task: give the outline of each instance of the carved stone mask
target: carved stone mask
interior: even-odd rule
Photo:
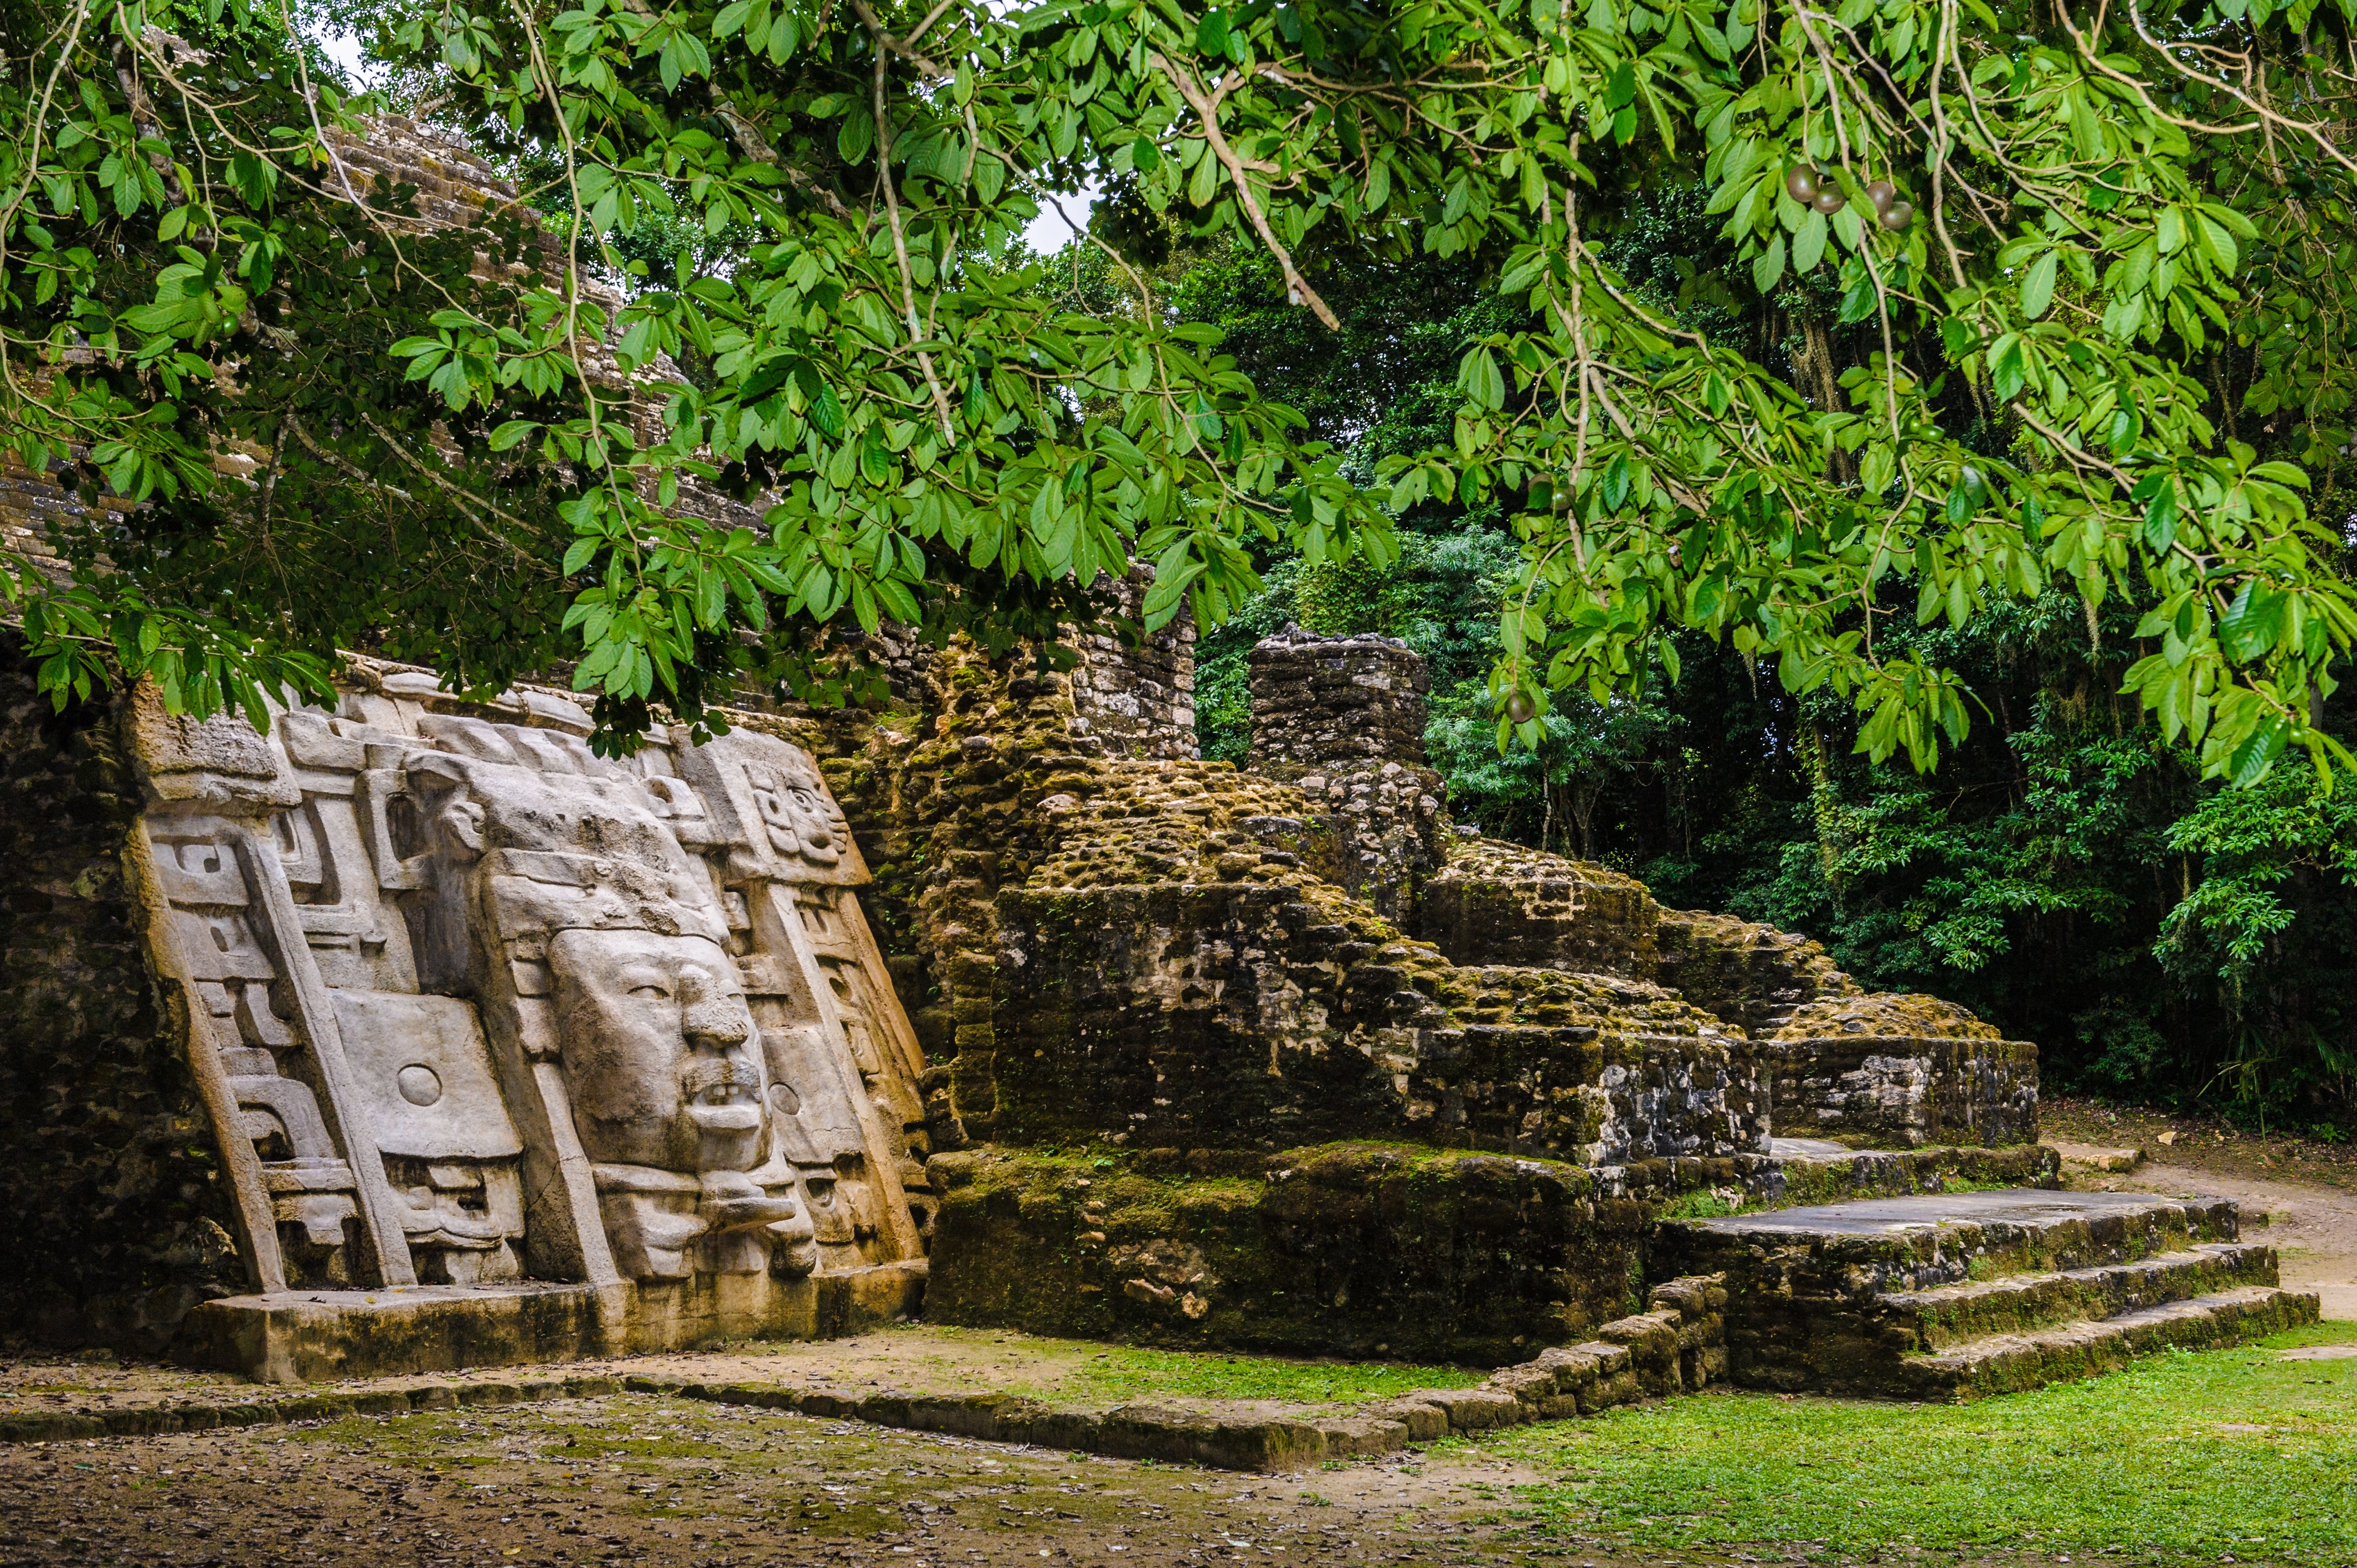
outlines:
[[[719,946],[702,937],[661,935],[642,930],[571,930],[552,936],[547,948],[575,1119],[587,1154],[596,1163],[648,1166],[691,1174],[748,1170],[759,1163],[765,1142],[758,1036],[734,962]]]
[[[829,804],[818,789],[803,780],[792,779],[773,768],[756,767],[747,769],[754,797],[775,850],[818,865],[832,865],[840,859],[841,848]]]

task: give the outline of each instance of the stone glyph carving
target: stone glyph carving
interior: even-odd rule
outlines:
[[[490,1286],[532,1280],[723,1294],[687,1311],[693,1320],[758,1332],[807,1279],[920,1259],[930,1218],[918,1048],[851,889],[868,875],[841,812],[810,756],[775,736],[741,730],[697,748],[666,736],[625,763],[594,756],[584,711],[554,693],[519,691],[485,703],[446,693],[431,673],[358,662],[338,709],[280,714],[266,737],[234,717],[193,725],[136,702],[133,727],[149,788],[146,835],[158,966],[183,989],[192,1052],[246,1217],[248,1259],[259,1289],[424,1283]]]

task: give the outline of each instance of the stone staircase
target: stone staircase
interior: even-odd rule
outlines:
[[[2171,1348],[2232,1345],[2318,1319],[2318,1297],[2280,1288],[2274,1248],[2237,1240],[2238,1211],[2231,1201],[2117,1193],[2067,1194],[2018,1189],[1876,1200],[1663,1224],[1656,1235],[1655,1265],[1685,1274],[1724,1273],[1727,1295],[1725,1335],[1732,1380],[1750,1387],[1932,1401],[1960,1401],[2114,1369],[2136,1356]]]

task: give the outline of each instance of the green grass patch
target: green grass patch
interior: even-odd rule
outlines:
[[[1039,1398],[1092,1404],[1176,1397],[1345,1403],[1392,1397],[1426,1387],[1473,1387],[1484,1374],[1450,1367],[1383,1362],[1306,1361],[1270,1357],[1160,1350],[1132,1347],[1092,1349],[1089,1359],[1060,1380],[1039,1390]]]
[[[2117,1374],[1962,1406],[1923,1406],[1743,1394],[1698,1398],[1503,1434],[1483,1448],[1555,1472],[1555,1480],[1518,1488],[1515,1511],[1548,1533],[1623,1539],[1636,1548],[1717,1547],[1760,1542],[1817,1543],[1835,1552],[1906,1550],[2058,1553],[2119,1548],[2158,1562],[2219,1561],[2348,1564],[2357,1554],[2357,1359],[2286,1361],[2275,1351],[2298,1344],[2357,1343],[2357,1325],[2325,1324],[2236,1350],[2160,1354]]]

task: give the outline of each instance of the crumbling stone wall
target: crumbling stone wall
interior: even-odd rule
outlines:
[[[1819,942],[1768,926],[1704,911],[1661,910],[1653,924],[1657,979],[1699,1006],[1758,1036],[1779,1031],[1798,1009],[1822,999],[1859,996],[1863,991],[1851,977],[1840,971]]]
[[[1774,1124],[1781,1135],[1826,1138],[1857,1145],[1879,1147],[2034,1142],[2037,1137],[2038,1066],[2035,1046],[2008,1039],[1960,1006],[1927,995],[1878,994],[1830,996],[1795,1010],[1761,1047],[1771,1067]]]
[[[1483,838],[1459,843],[1446,864],[1424,886],[1419,912],[1419,932],[1458,964],[1503,963],[1609,972],[1647,980],[1661,979],[1656,931],[1662,912],[1642,883],[1598,865]]]
[[[16,634],[0,628],[0,1334],[57,1345],[99,1345],[154,1353],[199,1300],[228,1294],[243,1277],[231,1237],[232,1208],[205,1113],[144,952],[142,903],[126,879],[124,854],[141,803],[116,716],[103,699],[58,714],[37,692]]]
[[[1194,696],[1194,625],[1184,610],[1167,627],[1133,646],[1111,631],[1073,632],[1066,639],[1080,659],[1069,680],[1075,732],[1103,741],[1107,756],[1158,760],[1196,757]],[[1153,567],[1139,564],[1120,580],[1099,579],[1112,596],[1114,615],[1126,621],[1140,620],[1144,596],[1153,580]]]
[[[1369,636],[1328,639],[1292,627],[1258,643],[1247,655],[1253,709],[1253,735],[1247,765],[1252,772],[1297,784],[1308,808],[1336,838],[1329,875],[1337,884],[1390,918],[1413,926],[1422,881],[1440,866],[1447,854],[1446,789],[1423,749],[1429,678],[1423,658],[1398,639]]]
[[[1215,1142],[1229,1148],[1269,1147],[1347,1137],[1390,1137],[1614,1165],[1649,1157],[1727,1155],[1766,1146],[1763,1094],[1746,1043],[1657,988],[1641,983],[1527,969],[1458,969],[1424,944],[1392,939],[1328,886],[1273,880],[1067,889],[1029,888],[1002,896],[996,1037],[1020,1046],[998,1054],[996,1135],[1010,1143],[1087,1137],[1115,1144]]]
[[[1412,1144],[1361,1142],[1248,1154],[1202,1147],[1050,1153],[998,1148],[933,1156],[928,1170],[942,1198],[926,1307],[931,1321],[1201,1348],[1254,1348],[1314,1355],[1383,1356],[1491,1365],[1526,1360],[1541,1347],[1595,1337],[1598,1328],[1641,1307],[1643,1283],[1665,1273],[1652,1255],[1653,1220],[1666,1209],[1721,1214],[1738,1205],[1900,1196],[1973,1185],[2053,1185],[2055,1156],[2046,1149],[1936,1150],[1827,1162],[1786,1162],[1758,1155],[1646,1161],[1605,1171],[1539,1159],[1440,1152]]]

